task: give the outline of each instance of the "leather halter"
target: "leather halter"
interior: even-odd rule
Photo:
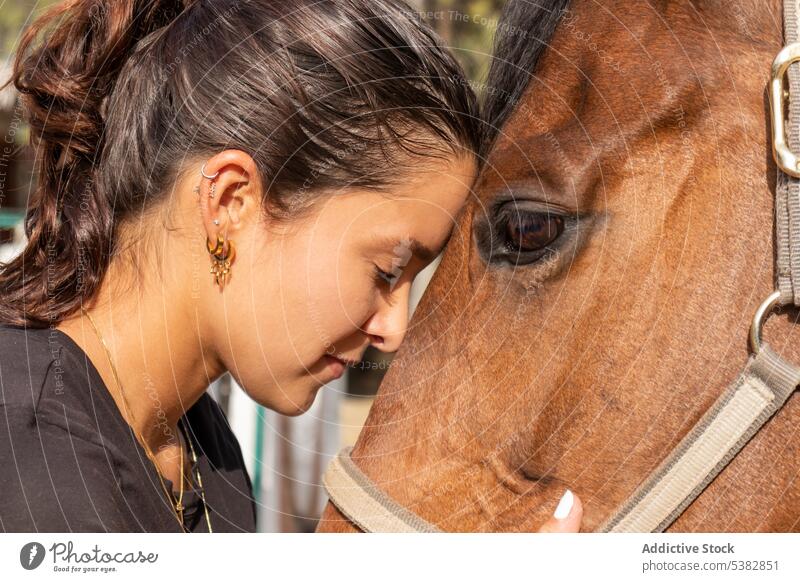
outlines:
[[[800,308],[800,157],[795,152],[800,151],[800,104],[791,102],[793,98],[800,102],[800,40],[800,0],[784,0],[784,30],[786,45],[778,54],[773,64],[770,91],[772,146],[779,173],[775,196],[776,260],[777,289],[763,302],[754,315],[750,331],[750,355],[741,373],[659,466],[650,474],[634,492],[597,530],[603,532],[660,532],[669,527],[783,405],[800,385],[800,369],[784,360],[761,340],[761,330],[765,321],[776,308],[790,305]],[[436,532],[440,530],[391,499],[357,467],[350,457],[351,448],[345,448],[332,462],[322,480],[334,505],[359,528],[366,532]],[[788,124],[784,117],[787,96],[790,102]],[[788,72],[789,90],[784,89],[784,80]]]

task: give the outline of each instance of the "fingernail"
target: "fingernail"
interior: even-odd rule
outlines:
[[[569,514],[572,508],[574,501],[574,496],[572,492],[568,489],[567,489],[560,500],[553,514],[556,519],[565,519]]]

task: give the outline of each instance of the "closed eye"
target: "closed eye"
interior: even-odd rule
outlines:
[[[376,266],[375,269],[375,281],[378,283],[385,283],[389,285],[393,285],[397,281],[397,277],[393,274],[387,272],[380,268]]]

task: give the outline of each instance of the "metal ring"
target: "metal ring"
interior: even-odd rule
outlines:
[[[773,156],[779,169],[788,174],[795,177],[800,177],[800,158],[791,148],[787,138],[787,131],[785,114],[787,93],[784,88],[784,78],[790,66],[800,60],[800,43],[793,43],[784,47],[775,58],[772,67],[768,93],[770,106],[771,136]]]
[[[203,177],[210,180],[216,178],[219,174],[220,172],[218,171],[213,175],[210,176],[205,173],[205,167],[206,165],[205,162],[201,168],[201,173]]]
[[[761,333],[763,325],[768,317],[776,306],[779,300],[781,295],[780,291],[773,291],[758,308],[754,314],[750,329],[749,337],[750,349],[755,356],[760,352],[762,343],[761,340]]]

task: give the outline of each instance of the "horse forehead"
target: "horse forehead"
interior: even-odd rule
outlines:
[[[746,40],[732,35],[723,38],[710,28],[713,18],[705,13],[705,20],[687,25],[687,16],[702,16],[688,0],[673,0],[654,4],[622,2],[617,0],[573,0],[564,14],[548,48],[530,72],[528,84],[503,127],[499,130],[489,156],[491,162],[501,162],[503,171],[531,170],[529,155],[531,147],[558,140],[570,142],[569,152],[577,155],[576,146],[602,148],[598,143],[582,143],[615,130],[624,131],[627,127],[640,125],[645,117],[648,123],[657,123],[661,105],[672,111],[667,102],[679,98],[688,103],[699,95],[708,100],[699,88],[712,88],[728,79],[727,65],[723,67],[725,45],[740,44]]]
[[[737,105],[725,96],[729,91],[708,91],[731,80],[728,67],[704,66],[725,58],[723,49],[747,41],[739,32],[720,34],[711,28],[730,16],[714,14],[717,3],[711,0],[695,5],[685,0],[650,3],[633,3],[614,0],[572,0],[550,44],[530,75],[531,81],[498,134],[477,189],[477,202],[484,204],[524,182],[526,188],[552,187],[558,192],[563,181],[583,177],[589,186],[593,183],[590,174],[599,166],[595,161],[616,161],[617,151],[612,145],[625,144],[641,134],[650,146],[679,138],[679,134],[638,131],[659,123],[658,114],[674,125],[678,102],[686,124],[700,120],[712,101],[717,110]],[[752,85],[761,91],[760,76],[756,82],[737,80],[739,94]],[[713,144],[699,142],[693,145],[698,151]],[[622,72],[613,70],[612,64],[620,64]],[[711,42],[716,48],[706,50]]]
[[[560,24],[562,28],[571,28],[575,33],[577,24],[585,33],[593,29],[600,32],[592,38],[599,44],[620,32],[628,35],[640,43],[643,53],[654,49],[654,39],[669,38],[680,42],[681,50],[701,58],[709,56],[707,48],[715,49],[730,42],[743,42],[745,47],[753,44],[772,43],[781,30],[782,0],[663,0],[649,0],[645,2],[632,2],[628,0],[571,0]],[[712,44],[707,46],[694,41],[703,37],[713,40]]]

